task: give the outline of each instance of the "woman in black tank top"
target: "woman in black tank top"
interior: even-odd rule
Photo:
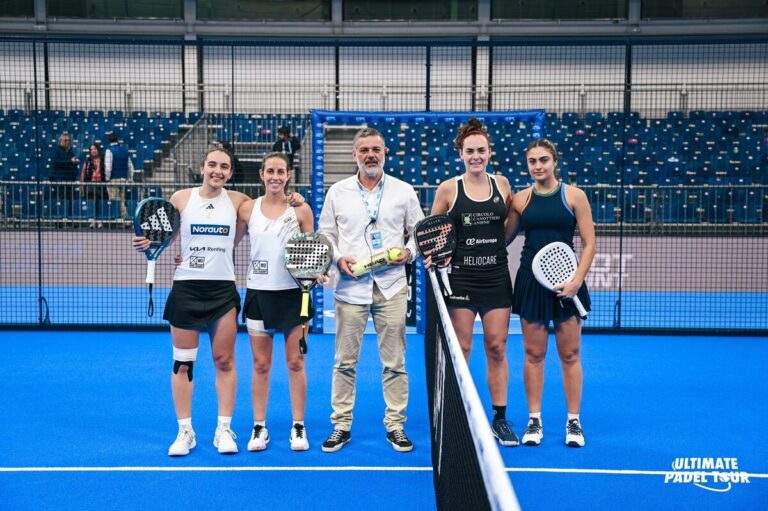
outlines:
[[[513,311],[520,315],[525,353],[524,377],[529,411],[529,422],[522,439],[523,444],[534,446],[539,444],[543,436],[541,413],[545,357],[547,350],[549,321],[553,321],[558,353],[561,361],[568,412],[565,442],[570,447],[582,447],[585,443],[579,419],[582,391],[582,369],[580,357],[581,321],[570,299],[577,294],[587,310],[591,304],[584,280],[595,255],[595,231],[588,199],[582,190],[559,182],[556,171],[557,153],[555,146],[547,139],[539,139],[530,144],[526,151],[528,169],[535,182],[533,186],[520,192],[514,197],[513,206],[525,235],[520,267],[516,276]],[[576,225],[579,229],[582,251],[576,274],[571,281],[555,286],[561,291],[557,294],[548,291],[536,281],[531,269],[533,256],[547,244],[557,241],[572,245]]]
[[[489,174],[486,170],[490,157],[490,140],[482,124],[476,118],[460,128],[455,144],[465,166],[465,174],[443,183],[438,187],[432,209],[432,214],[449,214],[457,228],[458,246],[451,263],[450,282],[453,294],[446,299],[450,316],[464,355],[468,360],[472,345],[475,316],[479,313],[483,324],[485,350],[487,359],[488,383],[492,401],[494,420],[491,428],[501,444],[507,446],[518,446],[518,440],[505,417],[507,400],[508,368],[506,349],[512,292],[511,281],[508,268],[506,246],[508,215],[513,213],[511,209],[512,192],[506,178]]]

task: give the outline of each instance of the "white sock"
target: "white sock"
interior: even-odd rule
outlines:
[[[579,421],[579,414],[575,414],[569,413],[568,414],[567,422],[570,422],[571,420],[575,420]]]
[[[254,420],[254,426],[261,426],[265,428],[266,426],[266,422],[265,420],[259,421]]]
[[[187,418],[177,420],[178,426],[180,431],[183,430],[192,430],[192,421],[191,416]]]
[[[529,413],[529,418],[532,419],[539,419],[537,420],[541,421],[541,412],[537,412],[533,413]]]
[[[293,420],[293,424],[295,425],[299,425],[304,426],[304,422],[303,420],[299,421],[297,420]]]
[[[218,419],[217,428],[227,429],[231,429],[230,428],[232,417],[230,416],[218,416]]]

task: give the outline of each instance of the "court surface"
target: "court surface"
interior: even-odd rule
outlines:
[[[309,452],[293,453],[288,446],[290,415],[282,342],[276,343],[268,419],[272,440],[265,452],[248,454],[246,446],[251,427],[249,346],[245,334],[239,334],[237,349],[239,388],[233,425],[241,452],[233,456],[220,456],[211,445],[216,416],[210,348],[204,342],[195,372],[196,389],[192,413],[199,444],[188,457],[171,459],[165,453],[176,432],[169,387],[170,335],[162,332],[70,332],[0,331],[0,509],[208,509],[265,507],[271,509],[434,509],[422,337],[411,333],[407,355],[411,393],[406,430],[417,448],[410,454],[395,453],[384,439],[380,370],[373,336],[366,336],[358,377],[358,391],[351,443],[337,453],[322,453],[319,446],[330,431],[330,380],[333,357],[333,336],[313,335],[307,362],[309,389],[306,425],[311,446]],[[768,413],[764,404],[768,389],[763,366],[768,357],[768,338],[585,335],[583,345],[585,381],[582,419],[588,446],[574,450],[563,445],[565,409],[559,365],[553,343],[547,360],[543,418],[545,437],[540,447],[504,448],[501,452],[523,509],[764,509],[768,498]],[[522,380],[522,351],[519,333],[509,336],[510,392],[508,415],[520,435],[527,415]],[[482,399],[488,404],[483,351],[475,350],[470,362]],[[729,469],[717,470],[739,480],[729,485],[695,469],[705,463],[729,464]]]

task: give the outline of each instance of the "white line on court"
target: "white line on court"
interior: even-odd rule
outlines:
[[[216,472],[293,471],[333,471],[340,472],[347,471],[418,472],[433,471],[432,467],[427,466],[423,467],[349,466],[242,466],[238,467],[196,466],[189,467],[157,466],[122,466],[106,467],[0,467],[0,473],[45,472]],[[506,472],[553,473],[604,474],[611,475],[666,475],[669,471],[603,469],[553,468],[517,467],[513,468],[506,468]],[[746,473],[747,477],[768,479],[768,473]]]
[[[550,473],[568,473],[591,474],[626,475],[666,475],[672,471],[631,470],[605,469],[585,469],[553,468],[535,468],[521,467],[519,468],[506,468],[506,472],[527,472]],[[752,473],[746,473],[747,477],[758,478],[764,478],[768,479],[768,474]],[[702,473],[712,474],[712,472],[706,471]]]
[[[117,466],[115,467],[0,467],[0,473],[5,472],[207,472],[272,471],[402,471],[432,471],[432,467],[403,467],[369,466],[300,466],[293,467],[287,466],[242,466],[238,467],[194,466],[190,467],[154,466]]]

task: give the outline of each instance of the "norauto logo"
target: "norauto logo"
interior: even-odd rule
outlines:
[[[191,235],[203,235],[224,236],[228,236],[230,231],[230,226],[226,225],[218,225],[196,224],[191,224]]]

